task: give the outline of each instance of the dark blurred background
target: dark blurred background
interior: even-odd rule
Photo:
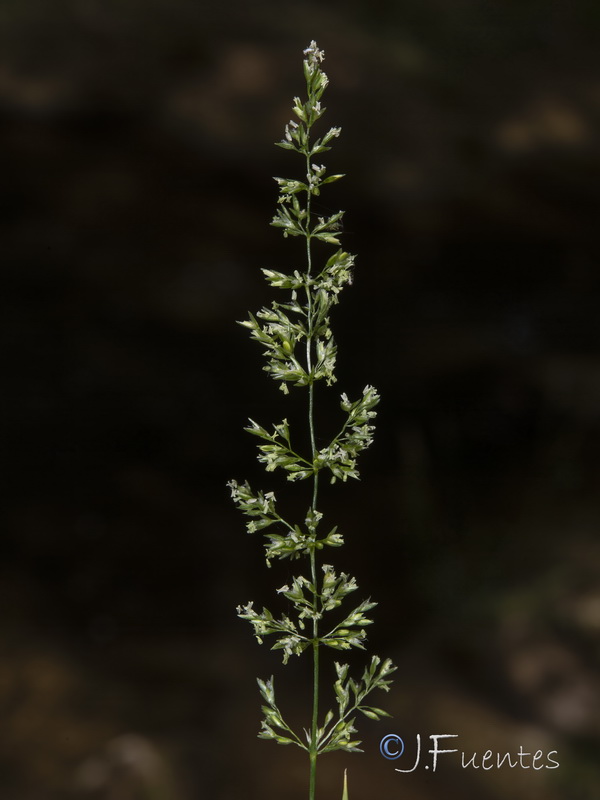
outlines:
[[[0,5],[0,221],[3,258],[2,416],[5,468],[0,570],[0,794],[3,800],[223,800],[307,796],[303,754],[256,740],[260,711],[254,677],[275,673],[282,707],[303,725],[310,665],[301,659],[282,669],[279,657],[256,644],[234,607],[252,598],[278,606],[272,591],[290,578],[294,564],[265,569],[259,538],[248,537],[224,483],[248,478],[266,490],[282,484],[257,469],[253,440],[241,431],[249,415],[268,425],[286,415],[287,402],[262,371],[260,351],[234,322],[274,298],[258,268],[295,269],[300,250],[269,226],[277,194],[271,175],[297,175],[294,156],[272,147],[290,116],[292,96],[302,92],[301,53],[313,37],[326,52],[330,85],[324,126],[341,125],[344,131],[324,163],[349,176],[322,195],[323,212],[346,208],[344,247],[358,254],[356,276],[333,319],[339,349],[339,389],[355,397],[370,382],[383,394],[375,444],[362,461],[363,481],[323,492],[325,511],[346,535],[348,547],[331,555],[338,567],[356,573],[363,594],[379,601],[369,647],[400,665],[391,695],[374,700],[395,714],[388,723],[361,723],[365,755],[324,757],[320,775],[323,797],[340,797],[342,769],[349,767],[352,799],[594,800],[599,796],[600,692],[598,635],[600,631],[600,387],[598,239],[600,82],[598,51],[600,8],[596,1],[348,0],[341,2],[203,2],[196,0],[7,0]],[[399,774],[378,753],[379,738],[392,731],[406,737],[453,732],[466,752],[558,750],[559,770],[462,770],[447,756],[437,773]],[[333,416],[321,416],[323,438]]]

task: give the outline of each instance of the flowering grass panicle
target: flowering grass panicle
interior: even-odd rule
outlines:
[[[268,284],[285,296],[241,323],[262,347],[266,361],[264,369],[287,395],[294,388],[306,391],[306,425],[308,436],[294,436],[287,418],[268,427],[251,419],[245,430],[258,439],[258,458],[268,472],[280,470],[293,482],[308,481],[307,511],[302,522],[289,521],[280,510],[274,492],[253,489],[247,482],[230,481],[229,486],[235,504],[247,518],[247,532],[264,534],[267,565],[275,558],[299,561],[298,574],[276,592],[285,598],[291,613],[279,615],[266,608],[256,609],[252,601],[237,608],[238,615],[250,623],[260,644],[268,636],[274,650],[281,650],[284,662],[307,651],[312,655],[312,705],[309,725],[301,732],[295,731],[286,721],[276,699],[273,678],[257,681],[263,701],[260,737],[305,750],[309,760],[309,800],[315,800],[317,756],[336,750],[360,751],[355,722],[358,712],[373,720],[390,715],[366,701],[375,688],[389,691],[394,664],[373,654],[359,679],[351,678],[348,665],[335,660],[335,678],[332,689],[333,706],[323,712],[319,689],[321,652],[326,648],[339,652],[356,648],[365,649],[366,627],[372,623],[369,613],[377,605],[367,598],[348,610],[339,610],[358,587],[355,579],[326,562],[325,553],[344,544],[337,526],[326,525],[318,504],[321,474],[333,482],[359,478],[357,458],[372,442],[379,393],[369,384],[355,401],[342,394],[339,402],[343,417],[338,430],[324,446],[318,447],[315,426],[315,388],[320,382],[330,387],[334,382],[337,350],[330,323],[330,312],[339,301],[342,290],[352,282],[354,256],[343,250],[340,240],[343,210],[327,216],[315,216],[311,203],[326,186],[344,177],[340,174],[329,174],[320,161],[340,132],[337,126],[316,137],[313,128],[326,111],[320,103],[329,80],[321,68],[324,54],[313,40],[303,55],[306,100],[293,98],[294,118],[285,126],[284,137],[277,145],[301,157],[304,174],[301,179],[276,177],[279,193],[273,224],[284,236],[304,239],[305,267],[288,272],[262,269]],[[314,252],[319,242],[334,249],[318,263]],[[305,452],[298,443],[305,440],[310,443]],[[319,442],[328,440],[320,430]],[[345,780],[344,797],[349,797]]]

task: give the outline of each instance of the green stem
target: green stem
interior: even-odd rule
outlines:
[[[307,189],[307,225],[306,246],[307,268],[307,303],[308,331],[306,347],[307,370],[309,377],[309,397],[308,420],[313,466],[315,462],[317,453],[314,420],[314,380],[312,374],[313,309],[313,299],[309,281],[311,276],[312,262],[310,228],[311,200],[311,191]],[[311,730],[309,754],[310,764],[309,791],[309,800],[315,800],[316,792],[316,773],[318,750],[317,736],[318,732],[319,686],[319,655],[318,620],[315,613],[313,620],[313,696]],[[315,588],[313,612],[317,612],[318,592],[315,548],[311,548],[310,557],[311,580]],[[318,485],[318,472],[314,472],[311,509],[314,513],[317,507]],[[307,144],[306,161],[307,185],[310,185],[310,158]]]
[[[319,645],[318,640],[313,640],[313,708],[312,723],[310,752],[309,750],[310,764],[309,800],[315,800],[316,784],[316,771],[318,751],[317,750],[317,738],[319,689]]]

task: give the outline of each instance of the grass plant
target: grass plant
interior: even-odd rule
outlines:
[[[329,317],[344,288],[351,284],[355,257],[341,248],[340,234],[343,210],[324,217],[314,214],[313,201],[326,186],[344,177],[340,174],[330,174],[318,161],[341,132],[337,126],[316,137],[313,130],[325,112],[321,101],[329,80],[321,67],[324,55],[313,40],[304,53],[303,67],[307,99],[293,98],[294,119],[287,124],[280,147],[300,157],[304,173],[302,179],[275,177],[280,192],[273,224],[284,236],[304,240],[304,267],[288,271],[262,270],[269,285],[286,296],[241,322],[263,349],[266,360],[265,370],[278,384],[284,394],[297,389],[306,392],[305,430],[296,435],[286,417],[269,428],[251,419],[245,430],[258,439],[258,458],[268,472],[283,470],[290,482],[308,482],[307,511],[302,522],[288,520],[278,505],[274,492],[253,489],[247,482],[230,481],[229,486],[235,504],[247,518],[247,531],[264,534],[267,565],[277,558],[299,562],[297,575],[277,590],[293,612],[279,615],[266,608],[259,611],[252,602],[237,608],[238,615],[250,623],[260,644],[266,636],[273,640],[272,650],[281,650],[284,662],[307,651],[312,657],[312,701],[307,727],[300,733],[287,723],[275,695],[274,679],[257,680],[263,701],[260,737],[285,745],[295,745],[307,753],[309,763],[308,800],[316,800],[317,757],[331,751],[360,752],[355,723],[357,712],[376,720],[390,715],[367,702],[374,689],[389,690],[392,661],[373,654],[359,679],[351,678],[348,665],[335,660],[335,678],[332,689],[333,708],[323,709],[321,689],[321,654],[325,648],[340,652],[356,648],[365,649],[366,631],[375,603],[367,598],[348,611],[338,610],[358,588],[355,578],[331,566],[329,552],[343,545],[343,538],[337,527],[326,524],[319,503],[322,478],[327,476],[331,483],[358,479],[357,458],[372,443],[378,392],[367,384],[359,398],[351,401],[346,394],[341,394],[342,423],[330,440],[316,425],[317,386],[335,384],[336,348]],[[344,777],[344,798],[349,796]],[[334,249],[319,259],[323,250]]]

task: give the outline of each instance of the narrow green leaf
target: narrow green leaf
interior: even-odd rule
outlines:
[[[349,800],[348,788],[347,781],[347,770],[344,770],[344,776],[343,791],[342,800]]]

